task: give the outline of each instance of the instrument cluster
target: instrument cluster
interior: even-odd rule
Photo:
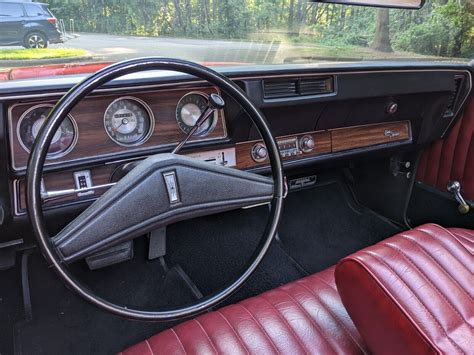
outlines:
[[[103,115],[103,126],[108,139],[120,146],[127,147],[134,147],[139,146],[147,142],[158,127],[155,123],[160,120],[160,112],[154,112],[150,104],[143,99],[132,96],[123,96],[110,101]],[[209,98],[208,94],[198,91],[192,91],[182,96],[176,105],[175,112],[176,123],[183,134],[188,134],[207,107]],[[17,138],[22,148],[29,153],[40,130],[47,118],[53,106],[52,104],[40,104],[30,108],[21,115],[17,127]],[[75,119],[71,113],[61,124],[52,141],[48,154],[46,159],[54,159],[65,156],[74,149],[80,133]],[[205,137],[212,133],[218,121],[218,113],[217,111],[193,134],[198,137]]]

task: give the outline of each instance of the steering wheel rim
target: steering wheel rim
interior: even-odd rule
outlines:
[[[75,86],[65,95],[58,102],[52,110],[37,137],[31,151],[27,168],[27,209],[32,228],[44,257],[50,263],[62,282],[78,295],[93,305],[101,309],[122,317],[136,320],[149,321],[166,321],[180,319],[198,314],[223,301],[239,288],[255,270],[265,255],[276,233],[281,215],[284,195],[284,186],[283,171],[277,143],[271,132],[267,121],[258,108],[253,104],[239,87],[227,78],[211,69],[192,62],[177,59],[149,57],[129,60],[113,64],[97,72]],[[50,236],[45,227],[41,201],[40,186],[46,155],[53,137],[56,131],[69,112],[86,96],[97,88],[110,81],[124,75],[147,70],[171,70],[194,76],[207,81],[223,90],[237,102],[247,113],[259,131],[267,147],[274,186],[269,218],[260,242],[240,276],[229,285],[191,305],[170,310],[152,311],[129,308],[112,303],[95,294],[73,276],[62,261],[50,240]]]

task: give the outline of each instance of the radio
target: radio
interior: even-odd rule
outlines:
[[[302,154],[301,150],[299,149],[298,142],[296,137],[291,137],[293,138],[288,138],[280,140],[277,140],[277,142],[279,149],[281,157],[287,157],[296,156]]]
[[[299,140],[296,136],[279,139],[277,141],[278,146],[281,158],[285,158],[296,157],[305,153],[310,153],[314,149],[315,145],[314,139],[312,135],[304,135]],[[268,152],[266,147],[263,142],[258,142],[253,145],[251,152],[252,159],[256,162],[262,162],[266,160],[268,156]]]

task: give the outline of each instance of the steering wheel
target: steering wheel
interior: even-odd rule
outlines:
[[[230,295],[244,283],[263,259],[277,230],[281,214],[284,195],[284,184],[282,168],[278,147],[264,116],[237,85],[222,75],[206,67],[185,60],[149,57],[129,60],[117,63],[100,70],[72,88],[53,108],[38,135],[30,155],[27,171],[27,208],[32,227],[43,255],[52,266],[64,284],[84,299],[103,310],[131,319],[149,321],[159,321],[172,320],[195,315],[217,304]],[[271,178],[227,167],[211,164],[176,154],[156,154],[142,161],[54,237],[50,236],[45,228],[40,190],[40,186],[46,155],[54,135],[69,112],[87,95],[100,86],[123,75],[147,70],[171,70],[191,75],[207,81],[224,91],[244,109],[258,129],[267,148],[271,167]],[[168,224],[192,218],[263,203],[270,203],[271,207],[265,230],[255,251],[239,276],[225,287],[191,305],[168,310],[155,311],[132,309],[108,301],[95,294],[78,280],[68,269],[68,264],[81,259],[98,251],[137,237]]]

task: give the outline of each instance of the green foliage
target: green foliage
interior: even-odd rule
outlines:
[[[43,48],[41,49],[0,49],[0,60],[20,60],[43,59],[62,58],[84,56],[88,52],[82,49],[66,48]]]
[[[50,7],[57,17],[65,19],[66,24],[71,17],[75,20],[76,31],[145,36],[170,36],[231,39],[255,38],[325,46],[330,45],[342,47],[353,46],[368,47],[372,42],[376,33],[377,9],[331,4],[314,3],[307,0],[49,0]],[[392,47],[397,50],[437,56],[464,57],[474,56],[474,4],[472,0],[427,0],[423,10],[390,10],[390,34]]]
[[[468,11],[467,3],[463,4],[457,0],[448,0],[446,4],[442,5],[434,4],[431,16],[425,21],[410,27],[406,30],[396,34],[393,42],[396,49],[426,54],[432,54],[440,56],[455,57],[468,56],[474,53],[473,38],[474,15]]]

